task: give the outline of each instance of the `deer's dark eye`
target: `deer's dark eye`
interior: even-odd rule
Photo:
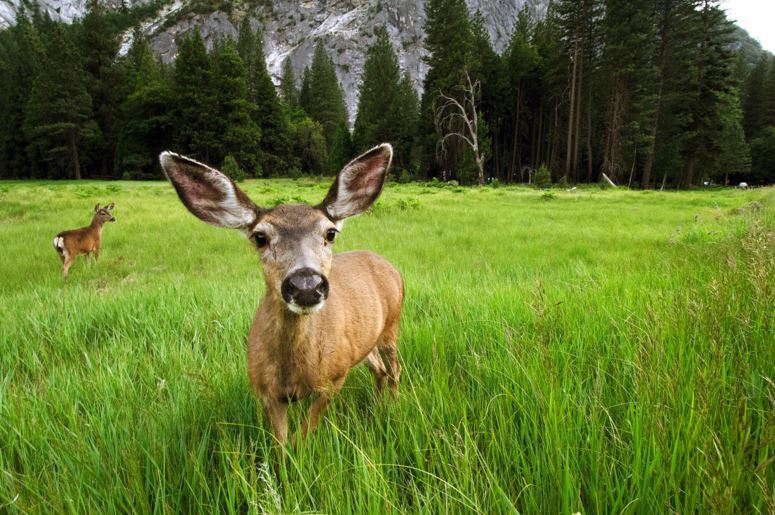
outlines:
[[[268,238],[266,234],[262,232],[257,232],[259,233],[255,233],[253,237],[256,244],[260,249],[268,244]]]
[[[328,229],[328,230],[326,234],[326,240],[329,242],[334,242],[336,236],[337,230],[335,229]]]

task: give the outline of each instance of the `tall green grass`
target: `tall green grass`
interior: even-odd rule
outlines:
[[[390,184],[372,213],[347,222],[337,250],[368,248],[388,257],[402,272],[408,288],[398,347],[404,370],[398,398],[377,399],[368,370],[355,368],[315,434],[297,448],[276,448],[246,378],[245,340],[252,316],[264,291],[257,255],[237,233],[205,226],[185,211],[169,185],[161,183],[40,183],[0,183],[0,512],[347,512],[746,513],[775,513],[775,281],[775,195],[772,190],[667,193],[584,190],[556,193],[553,198],[522,188],[470,189]],[[87,224],[95,202],[116,201],[116,223],[105,227],[101,262],[88,269],[81,257],[64,284],[51,240],[58,231]],[[301,181],[248,181],[244,187],[259,204],[322,199],[328,183]],[[297,426],[306,404],[292,408],[291,427]]]

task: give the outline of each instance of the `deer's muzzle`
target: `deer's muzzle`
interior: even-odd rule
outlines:
[[[329,283],[325,276],[310,268],[303,268],[295,271],[284,279],[281,287],[281,291],[284,301],[291,306],[295,305],[303,308],[309,308],[317,305],[324,301],[327,297],[329,292]]]

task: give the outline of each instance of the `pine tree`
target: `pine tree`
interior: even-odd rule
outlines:
[[[666,161],[665,156],[674,153],[669,149],[677,148],[684,135],[682,128],[686,115],[685,93],[692,89],[685,71],[690,65],[692,52],[695,46],[693,25],[696,12],[696,0],[657,0],[655,11],[657,38],[654,56],[655,78],[653,93],[653,108],[650,119],[647,123],[650,130],[644,150],[644,157],[641,187],[650,188],[653,181],[653,171],[656,163]],[[662,167],[663,176],[670,169],[680,165],[673,161]]]
[[[39,158],[31,148],[23,130],[26,109],[35,79],[41,71],[44,49],[37,30],[28,17],[25,10],[21,9],[17,15],[17,24],[1,33],[5,42],[5,68],[0,76],[3,92],[0,117],[0,130],[5,134],[0,139],[0,176],[24,178],[36,177],[38,173]]]
[[[390,43],[387,31],[381,27],[377,32],[375,41],[368,49],[362,77],[357,115],[354,126],[353,142],[357,151],[361,152],[381,142],[390,142],[396,144],[403,129],[400,118],[401,77],[397,58]],[[399,154],[398,148],[394,148],[394,167],[404,167],[408,156]]]
[[[239,53],[245,65],[247,74],[248,94],[248,100],[255,105],[254,118],[261,132],[261,164],[264,171],[271,175],[284,174],[292,166],[291,151],[291,145],[289,137],[289,121],[285,112],[282,108],[274,85],[269,75],[266,63],[261,32],[252,32],[248,17],[245,17],[240,27],[238,43]]]
[[[119,40],[117,35],[108,23],[106,11],[99,0],[88,0],[86,4],[87,11],[82,21],[75,26],[77,49],[85,73],[86,87],[92,99],[94,117],[100,129],[101,138],[93,142],[93,148],[88,150],[101,177],[105,177],[112,173],[115,167],[115,114],[122,99],[127,93],[119,67],[113,64],[119,48]]]
[[[719,141],[719,151],[710,171],[711,178],[723,184],[730,184],[730,176],[735,180],[741,180],[751,171],[751,158],[749,145],[746,141],[742,123],[742,110],[739,95],[735,88],[729,92],[720,92],[720,109],[721,127]]]
[[[423,168],[427,175],[440,175],[444,169],[455,171],[457,162],[461,157],[464,147],[460,144],[450,148],[443,159],[438,159],[436,154],[438,138],[435,122],[436,116],[436,105],[441,91],[450,95],[457,86],[461,85],[471,57],[472,39],[466,4],[463,0],[427,0],[425,6],[427,20],[425,26],[425,45],[428,55],[425,61],[429,67],[423,86],[423,95],[420,108],[420,118],[418,128],[418,143],[421,147]]]
[[[156,62],[147,41],[139,32],[135,32],[132,46],[128,52],[125,75],[130,92],[127,97],[123,100],[117,122],[117,166],[119,176],[129,178],[162,178],[157,159],[160,152],[172,146],[173,123],[174,119],[173,107],[175,103],[170,78],[164,72],[163,66]]]
[[[495,133],[503,132],[503,146],[510,148],[509,154],[503,153],[502,164],[496,168],[506,170],[505,174],[499,174],[504,180],[513,181],[522,170],[524,159],[522,147],[529,134],[528,129],[531,119],[530,106],[538,103],[537,98],[540,94],[533,85],[538,83],[538,72],[539,56],[537,50],[531,41],[531,21],[526,8],[520,12],[508,47],[505,53],[501,75],[504,86],[503,97],[498,100],[489,119],[495,121]],[[501,123],[497,117],[498,111],[505,114]],[[535,159],[535,150],[531,149],[530,163]],[[494,159],[499,160],[497,150]],[[536,117],[541,113],[535,113]]]
[[[262,137],[261,129],[256,122],[254,111],[258,108],[249,100],[248,73],[232,40],[226,40],[215,47],[211,55],[212,67],[210,90],[214,93],[211,99],[212,111],[211,128],[217,136],[212,144],[213,162],[220,162],[228,155],[232,155],[241,168],[252,172],[258,175],[262,174],[261,162],[259,158],[262,154],[260,145]]]
[[[292,62],[289,56],[283,61],[282,75],[280,85],[281,99],[292,109],[298,108],[299,103],[299,90],[297,84]]]
[[[328,157],[328,170],[330,174],[335,174],[351,159],[356,152],[349,129],[346,124],[342,123],[337,129],[334,135]]]
[[[294,153],[299,159],[302,172],[322,175],[326,173],[329,165],[328,154],[324,135],[322,125],[308,117],[304,117],[293,124],[293,137]]]
[[[749,73],[744,85],[743,103],[744,119],[743,124],[746,135],[749,140],[757,137],[766,125],[765,98],[766,98],[765,83],[767,79],[770,66],[768,58],[766,54],[762,54],[759,60]]]
[[[315,48],[312,64],[305,74],[300,95],[300,105],[311,118],[321,124],[326,138],[327,146],[330,152],[337,129],[343,124],[347,124],[348,118],[342,90],[337,78],[333,62],[326,52],[323,42],[319,41]]]
[[[730,48],[731,25],[716,1],[704,0],[701,9],[696,12],[696,53],[692,61],[691,73],[693,94],[688,101],[689,122],[687,126],[687,136],[682,145],[682,152],[684,159],[684,171],[678,186],[691,187],[695,180],[695,169],[698,163],[712,168],[720,148],[722,129],[720,98],[723,93],[728,93],[731,85],[732,54]]]
[[[209,163],[213,148],[220,135],[214,127],[214,108],[212,100],[211,75],[210,62],[202,39],[197,30],[180,42],[179,53],[174,66],[174,95],[176,99],[175,128],[175,145],[181,152]]]
[[[653,65],[654,45],[656,38],[656,19],[653,1],[633,3],[627,0],[606,0],[606,14],[603,24],[605,50],[604,59],[605,74],[609,79],[608,89],[609,93],[606,109],[606,130],[602,169],[612,180],[624,180],[631,183],[638,152],[648,145],[648,122],[652,115],[655,69]]]
[[[417,92],[408,73],[404,73],[399,85],[398,97],[396,103],[398,134],[395,144],[396,164],[393,168],[395,174],[400,175],[403,169],[412,174],[416,173],[417,161],[414,156],[416,128],[418,120],[419,100]]]
[[[762,103],[763,119],[763,124],[767,127],[775,127],[775,57],[771,57],[769,64],[769,71],[764,82],[763,88],[764,90],[764,102]]]
[[[86,87],[83,70],[70,36],[63,25],[55,25],[46,46],[44,64],[34,83],[26,109],[24,132],[29,142],[28,151],[41,156],[49,166],[48,177],[58,177],[65,173],[69,178],[80,179],[82,175],[82,148],[99,137],[99,130],[92,115],[92,101]]]

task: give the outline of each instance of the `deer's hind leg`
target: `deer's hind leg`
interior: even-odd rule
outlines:
[[[399,381],[401,372],[401,366],[398,360],[397,344],[399,320],[397,319],[388,324],[381,336],[377,347],[386,371],[389,386],[392,391],[397,391]]]
[[[62,269],[64,279],[68,278],[69,269],[70,269],[75,259],[74,255],[68,252],[67,254],[63,256],[63,271]]]
[[[377,392],[381,394],[385,386],[387,378],[387,370],[379,351],[376,346],[366,357],[363,362],[369,369],[373,375]]]

